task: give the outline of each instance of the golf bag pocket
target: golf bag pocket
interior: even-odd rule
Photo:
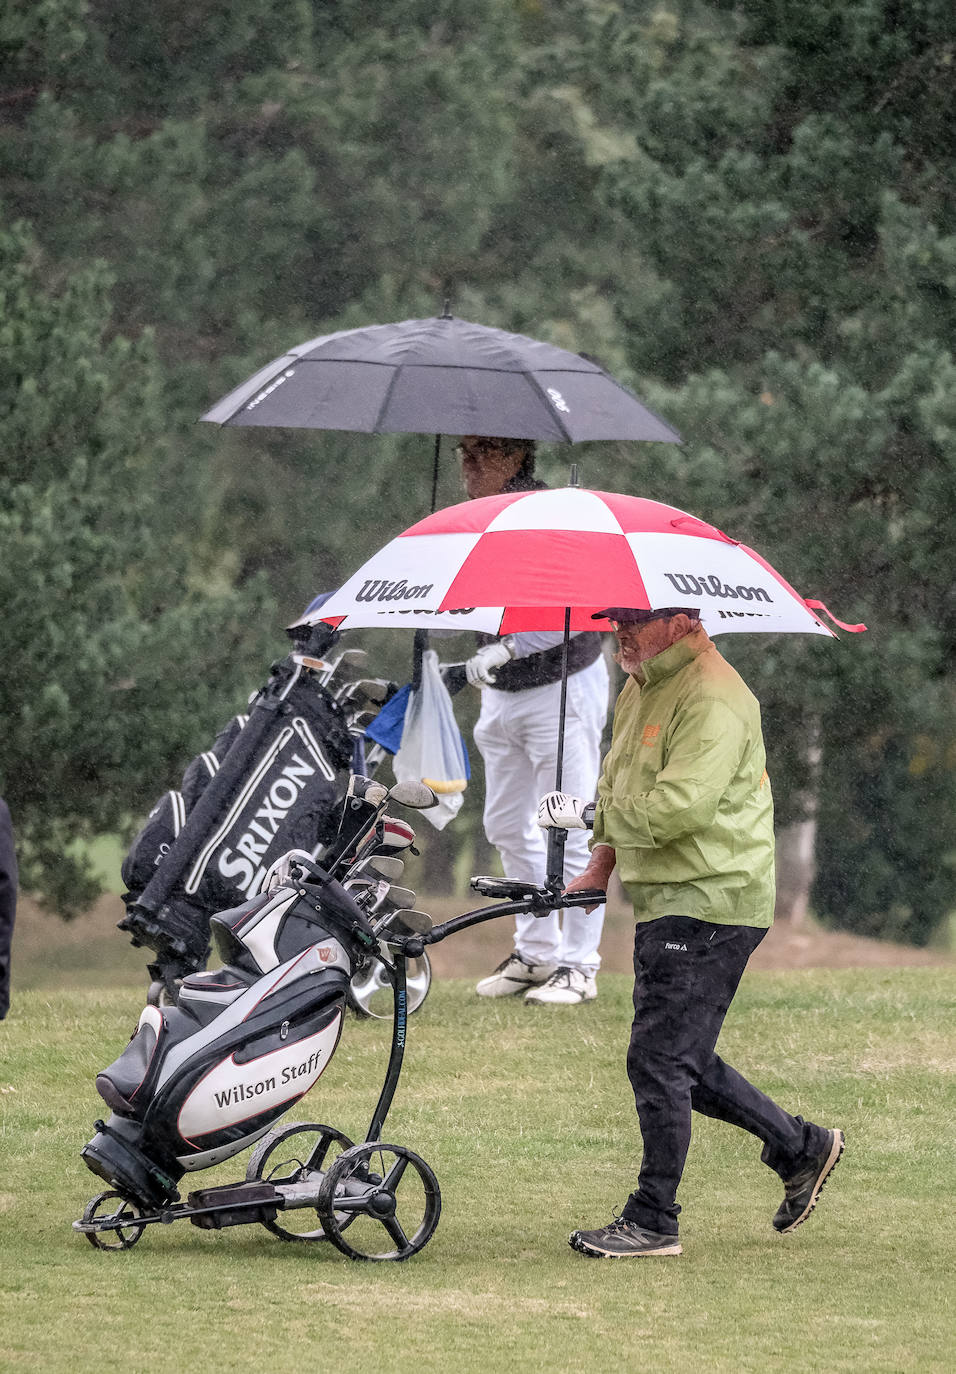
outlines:
[[[179,1005],[190,1012],[198,1022],[204,1024],[210,1021],[228,1006],[250,986],[255,979],[243,971],[233,967],[227,966],[187,976],[183,981],[180,990]]]
[[[150,812],[146,822],[135,838],[121,866],[121,877],[131,892],[139,893],[146,887],[181,832],[186,816],[186,807],[181,791],[171,790],[162,795]]]
[[[217,737],[211,749],[193,758],[185,771],[180,789],[165,792],[149,813],[146,823],[137,834],[121,867],[121,875],[131,895],[140,895],[180,835],[188,815],[218,771],[222,760],[248,719],[244,714],[233,718]]]
[[[214,950],[233,974],[260,976],[302,951],[314,946],[323,950],[322,960],[327,966],[344,968],[351,974],[351,962],[343,944],[332,935],[332,927],[324,921],[322,912],[303,898],[298,890],[289,886],[280,886],[275,892],[262,894],[240,906],[218,914],[210,920],[210,931]],[[205,988],[204,975],[196,975],[186,980],[184,987]]]
[[[96,1077],[96,1089],[113,1111],[125,1116],[135,1116],[137,1112],[136,1098],[145,1083],[157,1051],[166,1036],[166,1028],[162,1010],[149,1004],[142,1012],[136,1029],[127,1047],[113,1065]]]
[[[351,965],[341,946],[330,937],[306,948],[257,979],[226,968],[193,980],[197,986],[184,991],[179,1007],[146,1007],[133,1039],[117,1060],[97,1077],[96,1087],[114,1113],[82,1151],[87,1166],[126,1196],[152,1206],[171,1197],[184,1172],[202,1169],[233,1156],[260,1137],[315,1084],[334,1052],[342,1029]]]

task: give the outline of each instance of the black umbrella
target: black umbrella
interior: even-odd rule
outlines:
[[[341,331],[302,343],[268,364],[214,405],[201,419],[222,425],[308,428],[377,433],[478,434],[561,442],[593,440],[634,440],[680,442],[680,435],[641,403],[636,396],[592,360],[539,341],[447,315]]]
[[[213,406],[201,419],[222,425],[296,427],[378,433],[488,434],[560,442],[633,439],[680,442],[680,436],[592,360],[541,341],[445,315],[332,333],[301,344],[267,365]]]
[[[592,359],[531,338],[453,317],[446,302],[442,316],[339,331],[298,345],[264,367],[216,403],[201,419],[218,425],[339,430],[366,433],[430,433],[435,435],[430,509],[436,508],[441,434],[471,434],[572,443],[593,440],[630,440],[681,442],[680,435]],[[426,632],[416,634],[413,681],[417,681]]]

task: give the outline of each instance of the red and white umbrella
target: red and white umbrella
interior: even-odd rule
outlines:
[[[818,601],[805,599],[755,551],[685,511],[647,499],[574,487],[498,495],[446,507],[416,523],[375,554],[310,617],[346,627],[472,628],[502,635],[523,630],[595,630],[590,613],[612,605],[648,608],[670,606],[698,607],[704,627],[712,634],[743,631],[833,634],[815,612],[826,608]],[[843,629],[858,631],[865,627],[845,625],[831,617]]]
[[[571,630],[595,630],[591,612],[614,606],[643,607],[695,606],[710,634],[746,631],[802,632],[835,637],[814,612],[825,609],[820,601],[806,601],[758,553],[687,512],[651,500],[573,487],[500,495],[465,502],[431,514],[388,543],[309,617],[343,627],[468,628],[503,634],[527,630],[564,630],[566,644]],[[563,831],[549,831],[547,885],[560,892],[563,881]],[[561,788],[567,674],[562,679],[555,789]],[[834,622],[851,631],[866,628]]]

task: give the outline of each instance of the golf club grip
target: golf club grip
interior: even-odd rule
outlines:
[[[569,907],[600,905],[607,901],[607,892],[602,889],[583,889],[570,894],[566,894],[563,898],[563,905]]]

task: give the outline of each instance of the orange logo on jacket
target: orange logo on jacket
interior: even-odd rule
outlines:
[[[660,732],[661,727],[658,723],[653,725],[645,725],[643,733],[642,742],[644,746],[649,747],[654,744]]]

